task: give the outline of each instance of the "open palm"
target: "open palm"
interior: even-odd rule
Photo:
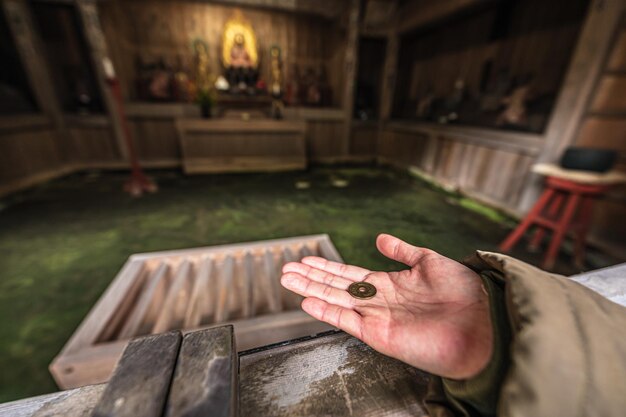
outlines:
[[[373,272],[363,268],[333,262],[317,257],[306,257],[300,262],[287,263],[284,267],[281,282],[286,288],[305,297],[301,307],[312,316],[339,328],[358,338],[378,351],[421,369],[447,378],[462,379],[476,375],[487,363],[491,355],[493,337],[489,313],[488,297],[477,274],[468,268],[431,250],[412,246],[390,235],[379,235],[376,244],[383,255],[407,265],[411,269],[395,272]],[[365,281],[375,286],[378,293],[368,300],[354,298],[345,290],[356,281]]]

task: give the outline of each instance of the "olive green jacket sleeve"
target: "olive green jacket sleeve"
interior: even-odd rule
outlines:
[[[481,274],[490,297],[491,310],[496,338],[492,360],[486,369],[473,379],[465,381],[434,379],[426,402],[431,416],[490,416],[532,417],[626,416],[626,309],[581,285],[564,277],[543,271],[505,255],[483,252],[478,253],[465,264]]]

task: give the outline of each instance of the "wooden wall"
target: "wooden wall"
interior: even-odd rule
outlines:
[[[466,90],[473,96],[478,96],[481,90],[481,83],[486,62],[491,62],[491,78],[494,79],[499,70],[507,70],[511,78],[532,76],[532,96],[552,95],[553,100],[558,92],[580,29],[580,25],[586,10],[586,1],[553,0],[548,2],[541,0],[518,1],[511,9],[502,9],[506,2],[494,2],[494,6],[473,11],[469,16],[461,15],[431,29],[425,29],[404,37],[401,48],[399,73],[394,112],[396,116],[415,117],[415,103],[430,92],[437,97],[445,97],[452,93],[456,79],[465,80]]]
[[[532,165],[541,146],[540,136],[526,134],[505,134],[481,129],[461,128],[446,128],[425,124],[392,123],[382,131],[378,146],[379,160],[384,163],[411,169],[416,169],[418,173],[436,181],[448,188],[457,190],[512,213],[516,213],[518,204]]]
[[[62,151],[60,141],[56,131],[48,119],[43,116],[18,116],[10,120],[4,119],[0,121],[0,195],[6,194],[22,188],[28,187],[51,178],[65,173],[66,158]]]
[[[617,150],[621,154],[616,169],[626,173],[626,19],[622,18],[620,26],[615,34],[613,43],[582,122],[576,140],[576,146],[592,147]],[[626,186],[621,186],[610,193],[608,197],[597,203],[595,208],[592,234],[591,238],[597,242],[602,242],[604,246],[610,246],[626,253],[626,222],[620,220],[626,218]]]
[[[124,0],[113,0],[100,3],[100,15],[110,52],[117,71],[123,82],[125,96],[129,99],[135,99],[134,81],[137,77],[136,62],[138,57],[153,62],[162,57],[167,64],[174,66],[179,58],[187,68],[193,68],[192,42],[199,37],[209,44],[209,53],[213,60],[212,69],[215,74],[221,74],[221,44],[224,25],[234,12],[235,7],[194,1]],[[319,70],[323,65],[326,69],[333,92],[335,106],[340,107],[344,52],[344,34],[337,22],[314,16],[248,8],[241,11],[255,30],[260,51],[260,68],[262,77],[268,81],[269,70],[268,49],[274,43],[281,47],[283,54],[283,68],[287,78],[291,76],[293,65],[298,64],[301,74],[309,67]]]

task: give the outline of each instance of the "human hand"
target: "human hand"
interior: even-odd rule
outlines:
[[[477,375],[487,364],[491,358],[493,337],[488,297],[477,274],[463,265],[428,249],[415,247],[392,236],[383,234],[378,236],[376,244],[380,252],[389,258],[406,264],[410,269],[394,272],[373,272],[363,268],[333,262],[317,257],[306,257],[300,262],[289,263],[284,266],[281,282],[284,287],[305,297],[302,303],[302,309],[315,318],[337,327],[358,338],[379,352],[431,373],[453,379],[465,379]],[[366,300],[354,298],[346,291],[351,283],[365,281],[375,286],[378,291],[374,297]]]

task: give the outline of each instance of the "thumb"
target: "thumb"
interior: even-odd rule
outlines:
[[[391,259],[402,263],[408,266],[413,267],[425,253],[426,249],[413,246],[391,235],[385,234],[381,234],[377,237],[376,244],[378,250],[385,256]]]

